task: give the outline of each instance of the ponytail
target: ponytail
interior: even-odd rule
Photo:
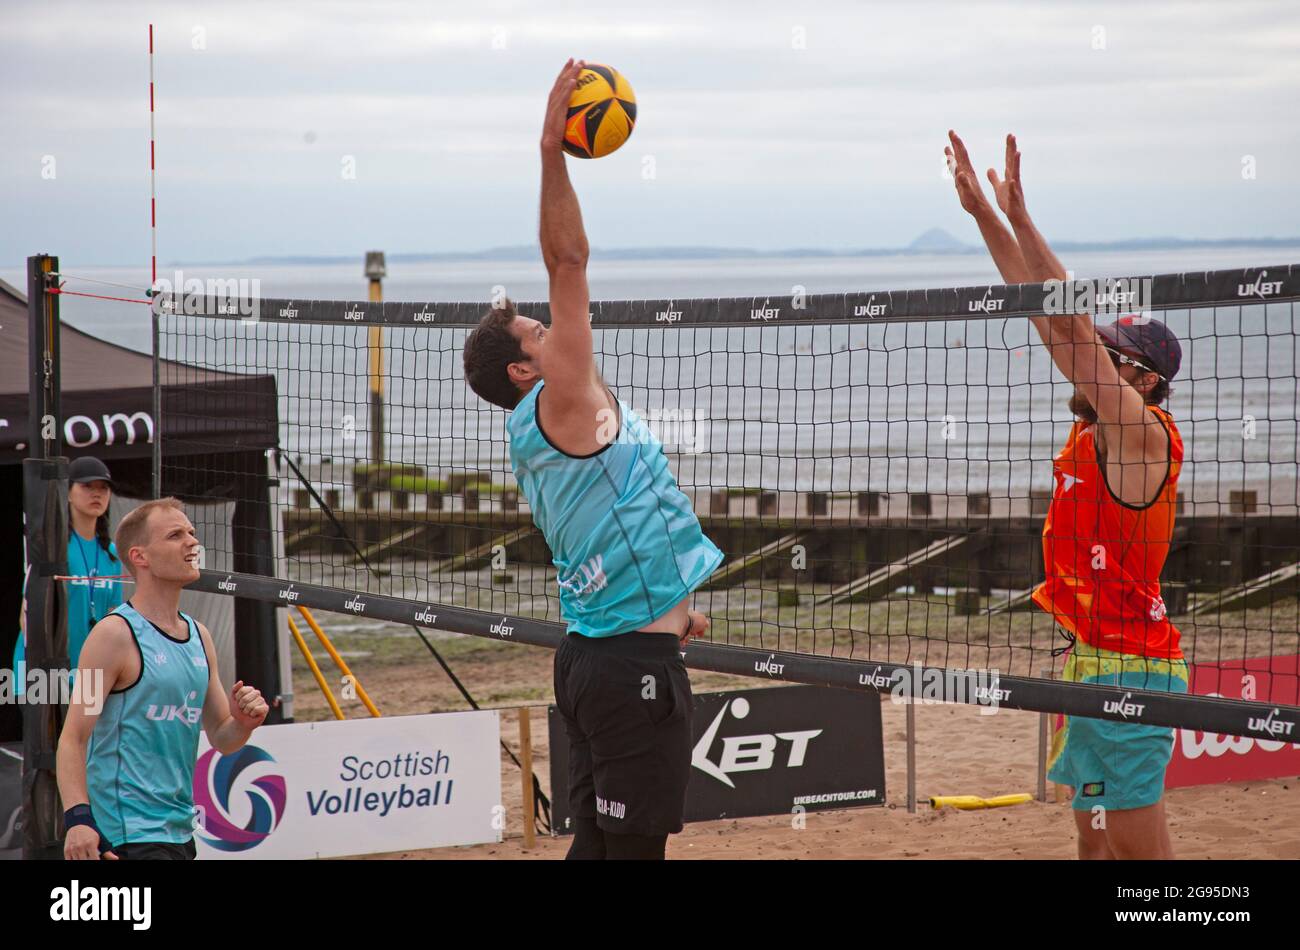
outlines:
[[[109,556],[111,560],[116,561],[110,548],[112,541],[109,531],[109,522],[108,513],[107,511],[96,519],[95,528],[95,538],[100,546]]]

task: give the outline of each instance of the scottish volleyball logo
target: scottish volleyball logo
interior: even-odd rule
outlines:
[[[283,775],[262,773],[251,780],[239,781],[245,770],[258,763],[275,761],[269,753],[254,745],[246,745],[232,754],[223,756],[213,749],[201,756],[196,765],[194,781],[194,801],[201,819],[196,830],[205,844],[222,851],[237,852],[249,850],[265,840],[279,825],[284,813],[287,795]],[[232,814],[231,805],[232,796],[239,802],[238,791],[246,795],[248,804],[247,818],[240,824]]]

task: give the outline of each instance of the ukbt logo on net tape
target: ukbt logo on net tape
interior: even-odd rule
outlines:
[[[258,763],[274,763],[272,756],[258,746],[246,745],[234,753],[224,756],[214,749],[208,751],[197,761],[194,779],[194,797],[196,808],[196,830],[204,843],[215,849],[228,852],[242,852],[253,848],[268,838],[278,827],[284,815],[287,796],[284,776],[262,770],[250,781],[243,773]],[[232,798],[238,806],[232,810]]]
[[[208,278],[186,277],[183,271],[177,269],[171,278],[159,277],[150,289],[154,309],[161,315],[191,315],[221,317],[239,317],[242,322],[258,322],[260,315],[260,278]]]

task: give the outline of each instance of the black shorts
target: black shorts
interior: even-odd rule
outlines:
[[[120,859],[129,860],[193,860],[196,856],[196,847],[192,839],[182,844],[166,842],[134,842],[116,846],[112,850]]]
[[[557,709],[563,718],[570,746],[570,809],[575,818],[595,818],[602,831],[615,834],[662,835],[680,832],[691,759],[691,690],[678,639],[672,633],[631,633],[605,638],[591,638],[576,634],[567,634],[555,653],[554,682]]]

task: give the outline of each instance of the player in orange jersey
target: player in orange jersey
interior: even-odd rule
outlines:
[[[1051,614],[1073,643],[1063,671],[1066,680],[1149,690],[1187,692],[1188,674],[1177,630],[1167,617],[1158,582],[1173,532],[1177,483],[1183,460],[1183,443],[1170,412],[1161,408],[1181,361],[1180,343],[1161,321],[1130,315],[1098,328],[1086,313],[1031,317],[1056,366],[1075,387],[1068,406],[1077,418],[1055,463],[1055,489],[1042,534],[1046,579],[1032,594],[1037,605]],[[1163,801],[1164,779],[1173,744],[1172,729],[1143,724],[1141,704],[1121,699],[1117,708],[1125,722],[1065,716],[1054,739],[1049,778],[1073,787],[1079,858],[1173,858]],[[964,145],[952,131],[946,152],[962,206],[973,216],[1006,283],[1066,280],[1068,275],[1026,212],[1019,172],[1020,158],[1013,135],[1007,138],[1005,175],[988,172],[998,205],[1010,223],[1009,231],[983,194]]]

